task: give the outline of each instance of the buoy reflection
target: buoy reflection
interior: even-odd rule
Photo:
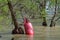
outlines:
[[[33,40],[33,35],[27,35],[27,40]]]

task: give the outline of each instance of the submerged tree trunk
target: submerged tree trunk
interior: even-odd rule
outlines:
[[[43,26],[47,26],[46,17],[43,17],[43,21],[42,24]]]
[[[11,13],[12,20],[14,24],[15,28],[13,29],[12,34],[17,34],[21,33],[22,34],[23,32],[23,31],[22,28],[18,28],[18,23],[15,16],[15,12],[13,11],[13,7],[11,3],[11,1],[7,0],[8,2],[8,6]],[[20,31],[18,30],[21,29]],[[22,31],[22,32],[21,32],[21,31]]]
[[[55,26],[55,21],[54,21],[57,11],[56,13],[57,9],[57,0],[55,0],[55,12],[51,20],[50,27]]]

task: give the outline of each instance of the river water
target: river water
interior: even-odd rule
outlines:
[[[0,40],[12,40],[13,37],[14,39],[15,40],[60,40],[60,26],[52,27],[48,27],[38,26],[34,26],[34,35],[28,35],[22,34],[24,35],[20,34],[20,35],[15,34],[17,35],[13,35],[9,32],[11,32],[11,30],[7,31],[5,33],[1,33],[0,31],[0,35],[3,37],[0,37]],[[6,30],[8,30],[7,28]]]

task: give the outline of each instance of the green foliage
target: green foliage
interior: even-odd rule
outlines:
[[[37,11],[37,5],[33,2],[29,0],[25,0],[24,3],[24,4],[27,8],[32,10]]]
[[[1,15],[0,17],[0,22],[4,19]]]
[[[23,6],[24,11],[22,12],[26,11],[27,13],[25,14],[30,15],[34,15],[35,16],[36,15],[44,17],[46,17],[47,13],[45,8],[42,9],[42,11],[40,11],[39,6],[40,6],[40,2],[42,2],[42,0],[10,0],[12,3],[13,6],[15,3],[18,3],[18,4],[16,4],[15,8],[14,6],[14,10],[16,13],[16,17],[17,19],[21,17],[21,12],[18,8],[20,7],[20,5],[17,7],[17,5],[19,4],[24,5]],[[6,4],[6,5],[0,8],[1,12],[0,18],[0,22],[4,21],[7,26],[11,21],[11,18],[9,19],[6,18],[12,15],[8,14],[10,13],[9,10],[8,6],[7,5],[7,0],[0,0],[0,4],[2,4],[0,6]],[[50,4],[49,6],[54,6],[55,4],[55,0],[48,0],[50,1],[49,5]],[[58,3],[60,3],[60,0],[58,0]],[[6,20],[4,20],[5,17]],[[59,9],[58,11],[60,11]],[[18,1],[19,1],[20,2],[18,2]],[[60,4],[59,5],[60,7]],[[17,10],[16,11],[16,9],[17,9]],[[36,17],[37,19],[37,16]]]
[[[9,10],[7,5],[1,8],[1,9],[5,14],[8,13],[8,9]]]
[[[6,3],[8,1],[6,0],[0,0],[0,3]]]
[[[50,0],[50,5],[55,5],[55,0]]]
[[[42,17],[46,17],[47,14],[45,9],[44,8],[41,12]]]

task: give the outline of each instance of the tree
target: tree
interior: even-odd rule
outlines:
[[[55,11],[53,16],[51,20],[50,27],[55,26],[55,21],[54,20],[56,16],[57,12],[57,0],[55,0]]]
[[[13,7],[11,3],[11,1],[7,0],[8,2],[8,6],[11,13],[12,20],[14,24],[15,28],[13,29],[12,34],[20,34],[18,33],[23,34],[24,34],[23,30],[20,26],[18,29],[18,23],[15,16],[15,12],[13,11]]]
[[[43,20],[42,25],[43,26],[47,26],[46,17],[46,13],[45,8],[46,4],[46,0],[42,0],[42,3],[41,1],[39,8],[40,6],[40,12],[42,13],[40,13]]]

